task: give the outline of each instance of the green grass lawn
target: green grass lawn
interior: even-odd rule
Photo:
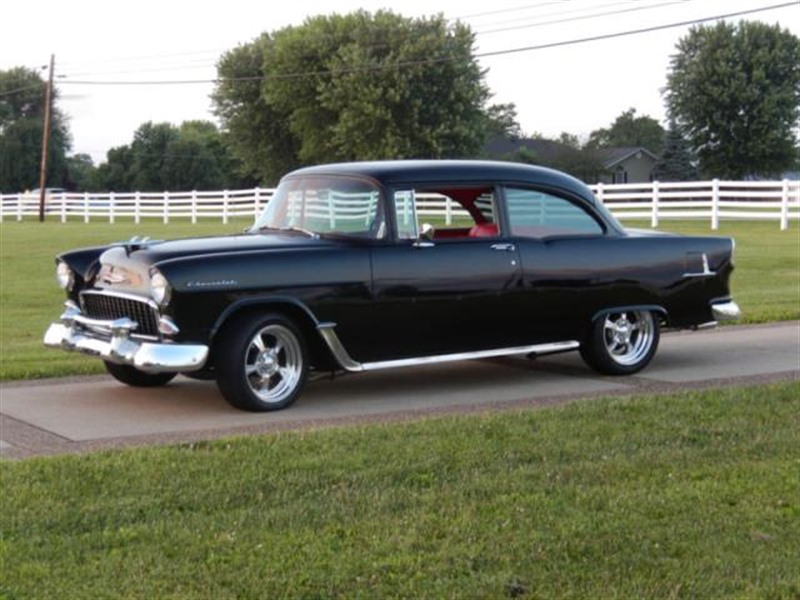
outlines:
[[[419,598],[797,598],[800,594],[800,383],[583,402],[557,408],[443,417],[411,423],[347,427],[192,444],[0,463],[0,566],[0,598]]]
[[[7,222],[0,225],[0,379],[18,379],[101,372],[102,367],[99,361],[44,348],[41,342],[46,326],[60,315],[64,296],[55,283],[53,258],[59,252],[73,248],[127,239],[134,235],[147,235],[158,239],[239,231],[249,223],[243,220],[223,227],[219,221],[204,221],[196,225],[185,222],[174,222],[167,225],[155,221],[136,225],[130,222],[117,224],[71,222],[67,223]],[[752,222],[724,222],[718,234],[732,236],[737,240],[736,270],[733,276],[733,292],[744,313],[744,322],[754,323],[775,320],[800,318],[800,231],[795,223],[789,231],[781,232],[776,223]],[[667,222],[662,223],[664,229],[679,232],[711,234],[706,222]]]

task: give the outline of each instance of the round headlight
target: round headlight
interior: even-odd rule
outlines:
[[[74,273],[66,263],[62,261],[58,261],[56,271],[56,278],[58,283],[61,288],[70,291],[74,284]]]
[[[168,280],[157,270],[153,270],[151,273],[151,297],[160,305],[164,306],[169,303],[171,289]]]

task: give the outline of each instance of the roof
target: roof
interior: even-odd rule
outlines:
[[[495,182],[536,184],[565,190],[592,202],[594,197],[592,193],[584,183],[569,175],[552,169],[519,163],[483,160],[400,160],[388,161],[337,163],[303,168],[289,173],[286,177],[302,175],[359,175],[369,177],[387,185],[431,183],[475,183]]]
[[[656,161],[660,158],[655,154],[643,147],[639,146],[637,147],[621,147],[599,148],[598,152],[603,162],[603,167],[609,170],[640,152],[650,157],[652,160]]]

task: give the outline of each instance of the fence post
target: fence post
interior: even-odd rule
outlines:
[[[197,223],[197,189],[192,190],[191,197],[191,221],[193,225]]]
[[[17,198],[17,222],[21,222],[23,218],[23,195],[18,193]]]
[[[141,191],[136,191],[134,195],[134,218],[135,224],[139,225],[141,218]]]
[[[228,224],[228,191],[227,189],[223,191],[223,224]]]
[[[452,209],[451,202],[448,196],[445,200],[446,223],[447,226],[452,225]]]
[[[60,215],[61,219],[61,223],[66,223],[67,218],[66,201],[66,195],[63,191],[60,195],[61,207],[61,213]]]
[[[162,210],[163,215],[162,219],[164,224],[168,224],[169,220],[169,202],[170,196],[169,191],[164,191],[163,194],[163,212]]]
[[[720,200],[719,179],[714,178],[712,182],[712,205],[711,224],[712,230],[718,230],[719,226],[719,204]]]
[[[260,195],[261,191],[260,187],[256,187],[254,190],[255,205],[254,208],[254,221],[258,219],[260,212]]]
[[[659,182],[656,180],[652,182],[652,205],[651,224],[651,228],[657,228],[659,224],[659,204],[660,200],[659,193]]]
[[[83,219],[84,223],[88,223],[90,218],[89,211],[89,192],[84,192],[83,201]]]
[[[780,216],[780,228],[783,232],[788,229],[789,201],[789,180],[785,178],[782,182],[781,213]]]
[[[115,193],[112,191],[109,196],[109,221],[112,225],[114,222],[115,199]]]
[[[596,192],[595,194],[597,199],[600,204],[604,204],[604,186],[603,182],[598,182],[596,185]]]

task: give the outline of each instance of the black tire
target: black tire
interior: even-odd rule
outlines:
[[[241,409],[256,412],[279,410],[287,407],[294,402],[307,380],[309,365],[307,346],[300,329],[289,318],[277,313],[251,314],[235,319],[224,328],[215,343],[215,366],[217,374],[217,384],[222,394],[231,405]]]
[[[127,385],[135,387],[159,387],[165,385],[171,381],[177,374],[173,372],[153,373],[148,373],[137,369],[131,366],[118,364],[104,361],[107,372],[118,381]]]
[[[581,356],[588,365],[599,372],[611,375],[627,375],[640,371],[651,361],[656,352],[660,338],[660,330],[658,316],[649,311],[621,311],[609,313],[599,318],[593,323],[585,341],[580,348]]]

